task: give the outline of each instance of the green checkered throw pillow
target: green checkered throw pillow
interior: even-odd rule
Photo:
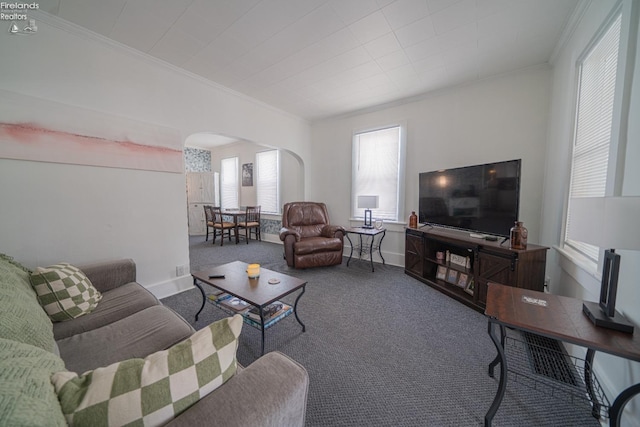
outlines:
[[[235,374],[237,367],[236,355],[237,345],[243,322],[241,314],[221,320],[195,333],[188,339],[166,350],[160,351],[141,359],[131,359],[87,372],[81,376],[67,371],[55,373],[52,378],[65,417],[71,426],[123,426],[152,426],[163,425],[205,396],[220,386]]]
[[[31,283],[37,295],[40,304],[49,316],[52,321],[64,321],[79,317],[90,312],[96,307],[102,296],[95,288],[81,270],[67,263],[63,263],[43,268],[39,266],[31,276]]]

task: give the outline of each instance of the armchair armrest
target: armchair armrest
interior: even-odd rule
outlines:
[[[345,229],[343,226],[329,225],[325,225],[322,230],[322,236],[325,237],[334,238],[332,237],[337,237],[342,239],[345,234]]]
[[[226,383],[189,408],[168,424],[168,427],[205,425],[210,426],[240,427],[251,426],[278,427],[283,426],[304,427],[309,380],[307,372],[301,365],[279,352],[272,352],[263,356],[235,375]]]
[[[301,237],[300,233],[290,228],[282,227],[279,234],[280,240],[284,242],[286,240],[287,236],[292,236],[294,237],[296,242],[300,241]]]
[[[88,278],[99,292],[105,292],[111,290],[128,283],[136,281],[136,263],[131,259],[121,259],[119,260],[95,263],[77,266]]]

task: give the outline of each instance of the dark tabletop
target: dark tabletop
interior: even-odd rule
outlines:
[[[224,265],[192,273],[193,277],[201,282],[214,287],[241,299],[255,306],[263,307],[303,287],[307,282],[296,278],[261,267],[259,277],[255,279],[249,279],[246,271],[249,264],[239,261],[235,261]],[[220,274],[226,275],[224,279],[209,279],[209,275],[218,275]],[[277,285],[268,283],[270,279],[276,279],[280,281]]]
[[[583,312],[582,307],[583,300],[491,283],[488,286],[485,315],[497,320],[501,324],[530,332],[540,335],[623,357],[631,360],[640,361],[640,333],[630,334],[600,327],[596,327]]]

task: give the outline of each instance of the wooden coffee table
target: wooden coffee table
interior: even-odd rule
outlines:
[[[267,320],[268,324],[265,328],[264,314],[263,310],[270,304],[302,288],[302,290],[296,299],[293,308],[293,312],[297,321],[302,327],[302,332],[306,332],[306,327],[299,317],[297,311],[298,302],[304,293],[307,282],[293,277],[260,267],[260,277],[253,279],[249,279],[246,272],[248,264],[240,261],[226,264],[205,270],[192,273],[194,284],[200,291],[202,295],[202,304],[195,316],[196,321],[204,307],[207,298],[201,283],[206,284],[245,301],[259,309],[260,317],[259,328],[262,334],[262,345],[261,354],[264,354],[265,329],[273,324]],[[245,323],[256,326],[255,322],[250,321],[244,316]],[[277,279],[280,283],[270,284],[269,279]],[[224,278],[209,278],[214,275],[224,275]]]

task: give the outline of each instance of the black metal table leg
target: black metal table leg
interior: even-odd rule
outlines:
[[[592,403],[592,414],[595,419],[600,419],[600,410],[601,406],[596,399],[595,394],[593,389],[592,372],[593,361],[595,354],[595,350],[589,348],[586,355],[584,371],[585,384],[588,392],[589,397]]]
[[[386,265],[385,261],[382,255],[381,248],[381,244],[386,234],[386,230],[383,230],[382,235],[378,243],[378,251],[383,263],[383,265]]]
[[[494,379],[494,369],[501,360],[501,357],[499,353],[498,353],[492,362],[490,363],[488,372],[490,377]],[[506,331],[505,327],[501,325],[500,328],[501,335],[501,339],[500,343],[502,347],[504,351],[505,346],[506,336]]]
[[[306,327],[305,325],[300,319],[297,312],[297,308],[298,302],[303,294],[304,294],[306,289],[306,285],[303,285],[301,293],[298,295],[295,301],[294,306],[294,314],[298,322],[302,327],[302,331],[304,332],[306,331]]]
[[[195,320],[197,321],[199,315],[203,309],[205,305],[206,300],[206,296],[204,291],[197,281],[198,280],[194,278],[194,286],[196,286],[200,291],[202,295],[202,304],[195,316]]]
[[[359,236],[359,258],[362,259],[362,251],[363,247],[362,238],[362,234],[357,235]]]
[[[349,235],[347,232],[346,236],[349,241],[350,247],[351,248],[350,255],[347,262],[347,268],[349,265],[349,263],[351,260],[353,252],[353,244],[350,238],[349,239]]]
[[[609,410],[609,415],[610,427],[616,427],[620,426],[622,414],[624,407],[631,398],[640,393],[640,384],[636,384],[629,387],[620,393]]]
[[[373,253],[373,249],[375,238],[375,236],[371,236],[371,240],[369,249],[370,257],[371,269],[372,267],[372,272],[374,272]]]
[[[498,352],[500,359],[500,382],[494,400],[485,417],[485,427],[490,427],[493,419],[503,399],[506,390],[507,376],[507,366],[506,355],[503,346],[503,342],[496,337],[492,320],[489,318],[488,325],[488,333]],[[489,371],[490,376],[493,377],[493,369],[490,364]],[[501,330],[504,336],[504,327],[501,326]],[[495,367],[494,360],[493,367]]]
[[[260,320],[261,326],[261,336],[262,340],[261,345],[261,355],[264,355],[265,341],[265,321],[264,316],[263,307],[259,307]]]

